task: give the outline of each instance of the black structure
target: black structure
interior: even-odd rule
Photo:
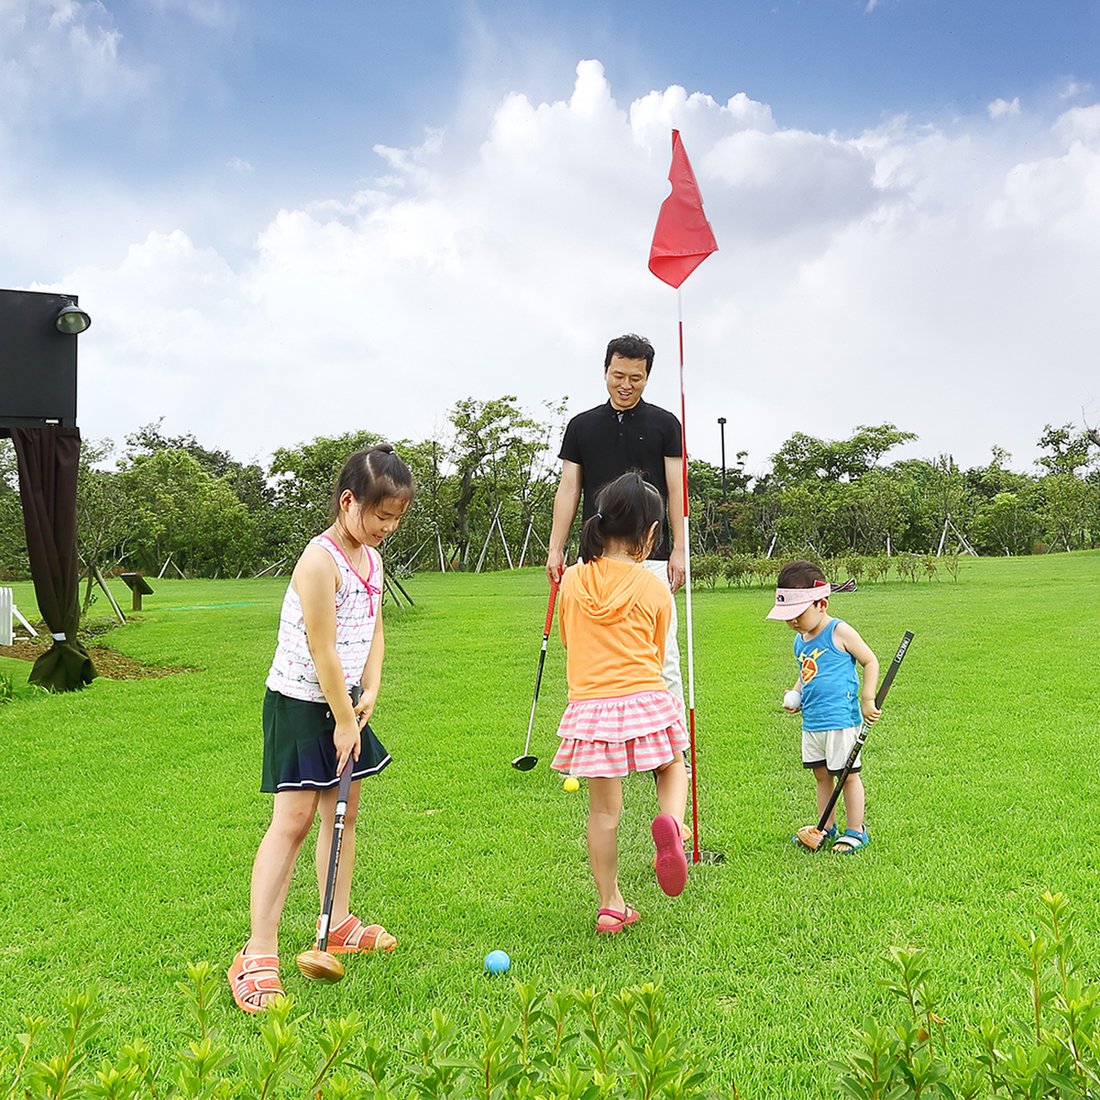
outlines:
[[[0,289],[0,435],[12,437],[15,446],[29,558],[38,606],[53,636],[53,647],[36,660],[28,679],[54,690],[73,690],[84,686],[96,676],[88,653],[76,636],[79,619],[79,570],[76,543],[76,491],[81,437],[76,426],[76,334],[89,326],[90,318],[78,309],[75,295]]]
[[[77,381],[77,336],[63,333],[56,328],[58,314],[77,303],[76,295],[6,290],[0,290],[0,429],[54,423],[64,427],[76,427]]]
[[[721,479],[723,503],[727,502],[727,479],[725,449],[725,426],[728,420],[724,417],[720,417],[716,420],[720,428],[721,446]]]
[[[142,611],[142,596],[150,594],[154,591],[142,575],[135,572],[124,572],[119,574],[120,578],[132,590],[132,611]]]

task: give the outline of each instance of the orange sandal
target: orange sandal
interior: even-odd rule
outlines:
[[[622,912],[609,908],[600,908],[597,915],[596,930],[597,934],[617,934],[625,927],[634,923],[640,919],[640,913],[631,906],[627,904]],[[613,918],[614,923],[599,924],[600,917],[606,917]]]
[[[228,980],[233,998],[239,1008],[249,1014],[258,1014],[266,1009],[270,1000],[284,993],[279,977],[279,960],[277,956],[250,954],[243,947],[236,955],[227,973]]]
[[[338,925],[330,928],[327,949],[332,954],[380,952],[394,951],[397,945],[396,939],[379,924],[365,925],[356,915],[350,914]]]

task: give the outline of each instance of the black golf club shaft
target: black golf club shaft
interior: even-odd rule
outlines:
[[[830,816],[834,809],[843,787],[870,731],[870,725],[864,721],[848,756],[843,769],[837,779],[829,800],[819,820],[817,828],[818,832],[824,832]],[[877,692],[874,700],[876,709],[881,709],[895,677],[914,636],[913,632],[906,631]]]
[[[354,756],[349,756],[340,775],[334,816],[333,835],[331,842],[325,892],[318,938],[318,950],[326,952],[331,920],[342,840],[354,766]],[[350,689],[351,701],[356,705],[361,697],[361,687],[357,685]]]

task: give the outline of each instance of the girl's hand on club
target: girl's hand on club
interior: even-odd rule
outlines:
[[[879,718],[881,711],[878,707],[876,707],[873,700],[867,701],[861,699],[861,709],[864,721],[869,725],[873,725],[875,721]]]
[[[351,730],[343,729],[338,724],[334,734],[334,741],[337,757],[337,775],[341,774],[349,758],[357,761],[360,754],[361,737],[357,727]]]
[[[377,700],[377,687],[372,691],[364,688],[359,701],[355,706],[354,710],[359,728],[366,724],[371,716]]]

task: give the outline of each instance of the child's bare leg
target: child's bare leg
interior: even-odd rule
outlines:
[[[248,947],[249,953],[277,955],[278,951],[278,927],[298,852],[312,824],[317,804],[317,793],[309,791],[286,791],[275,794],[272,820],[261,842],[253,864],[250,898],[251,932]]]
[[[816,797],[819,820],[834,791],[835,780],[826,767],[818,767],[813,769],[816,782]],[[825,825],[826,830],[835,824],[836,813],[835,804]]]
[[[847,828],[864,832],[865,793],[860,774],[855,773],[849,775],[845,782],[842,794],[844,802]]]
[[[685,827],[685,820],[688,789],[688,781],[682,753],[677,753],[674,761],[656,770],[656,781],[658,801],[661,812],[673,816],[680,826],[681,834],[685,842],[691,839],[691,831]]]
[[[591,868],[599,896],[599,907],[625,913],[625,903],[619,888],[618,869],[617,830],[623,806],[621,781],[617,778],[589,778],[587,783],[589,795],[588,848]],[[611,918],[600,918],[611,924]]]
[[[356,852],[356,827],[361,790],[361,782],[356,782],[351,785],[344,825],[331,922],[332,927],[339,925],[350,913],[350,892]],[[321,794],[319,801],[320,823],[315,857],[320,909],[323,908],[335,818],[337,792],[335,788]]]

